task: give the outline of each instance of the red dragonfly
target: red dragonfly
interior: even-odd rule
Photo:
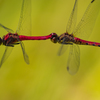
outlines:
[[[22,5],[20,17],[18,27],[15,33],[14,32],[14,31],[8,28],[1,24],[0,23],[0,27],[4,28],[4,29],[9,33],[2,38],[0,38],[0,45],[2,44],[6,46],[5,51],[3,55],[0,63],[0,68],[6,59],[7,59],[11,52],[13,48],[11,48],[15,46],[13,45],[20,44],[21,46],[25,62],[28,64],[29,64],[29,60],[28,56],[25,51],[24,45],[22,41],[25,40],[45,40],[50,39],[54,40],[54,42],[58,39],[54,39],[58,36],[54,33],[50,34],[51,35],[43,36],[32,36],[18,35],[19,34],[26,34],[24,33],[28,34],[26,33],[30,34],[31,32],[31,0],[23,0]]]
[[[80,50],[78,45],[89,45],[96,46],[100,47],[100,43],[94,42],[84,40],[82,39],[87,39],[90,35],[92,32],[92,30],[94,26],[95,22],[99,12],[100,4],[100,0],[92,0],[88,6],[81,20],[78,24],[77,27],[76,25],[77,13],[77,6],[78,0],[75,0],[75,3],[69,19],[67,26],[66,33],[62,34],[58,37],[58,43],[61,43],[62,44],[60,49],[58,53],[58,55],[60,55],[64,53],[66,49],[65,48],[64,44],[68,45],[69,47],[70,45],[70,50],[68,58],[67,67],[68,72],[73,75],[74,74],[78,71],[80,64]],[[74,27],[76,26],[76,28]]]
[[[20,16],[19,23],[17,29],[15,33],[21,34],[26,34],[24,33],[28,34],[26,33],[30,34],[31,32],[31,0],[23,0],[22,5]],[[14,43],[12,42],[11,44],[12,39],[9,38],[11,38],[10,35],[11,34],[13,34],[14,32],[14,31],[8,28],[1,24],[0,23],[0,27],[4,28],[8,33],[8,34],[3,37],[3,39],[0,38],[0,44],[2,44],[6,46],[5,49],[4,53],[1,59],[0,66],[0,68],[6,59],[7,59],[11,52],[13,48],[12,47],[16,44],[20,44],[23,52],[24,59],[27,64],[29,64],[29,60],[28,56],[25,51],[24,44],[22,43],[23,42],[18,39],[20,38],[17,38],[18,43]]]

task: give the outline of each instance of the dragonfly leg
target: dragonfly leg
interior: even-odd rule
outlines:
[[[67,44],[72,45],[74,44],[72,43],[62,43],[60,44],[64,44],[69,45]]]
[[[14,47],[14,45],[12,44],[8,44],[4,46]]]
[[[15,45],[21,44],[17,42],[18,43],[12,43]]]

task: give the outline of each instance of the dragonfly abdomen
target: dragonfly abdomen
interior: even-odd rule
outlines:
[[[74,43],[81,45],[89,45],[96,46],[100,47],[100,43],[96,42],[94,42],[83,40],[79,38],[75,37],[74,40],[75,38],[75,42]]]
[[[25,40],[45,40],[51,38],[51,35],[45,36],[27,36],[19,35],[19,37],[20,41]]]

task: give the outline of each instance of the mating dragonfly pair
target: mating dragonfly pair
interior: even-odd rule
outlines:
[[[44,36],[30,36],[20,35],[18,34],[22,34],[26,33],[26,34],[31,32],[31,0],[23,0],[20,17],[18,27],[15,33],[10,29],[1,24],[0,25],[3,28],[9,33],[2,38],[2,40],[0,37],[0,44],[2,44],[6,46],[6,48],[0,63],[0,68],[1,66],[7,58],[10,53],[8,55],[8,52],[11,52],[13,46],[20,43],[23,53],[24,59],[27,64],[29,64],[29,61],[28,56],[25,51],[24,44],[21,42],[24,40],[43,40],[52,39],[50,40],[54,43],[60,43],[61,45],[60,49],[59,50],[58,55],[60,55],[64,53],[65,49],[66,49],[64,45],[69,46],[70,46],[70,48],[67,65],[67,69],[70,74],[74,74],[78,71],[80,64],[80,50],[78,45],[89,45],[96,46],[100,47],[100,43],[88,41],[86,41],[87,37],[88,38],[92,32],[92,30],[94,26],[95,22],[99,12],[100,0],[92,0],[88,6],[81,20],[77,26],[76,27],[77,12],[77,8],[78,0],[75,0],[75,3],[72,11],[67,25],[66,31],[63,35],[62,33],[59,37],[56,33],[51,33],[50,35]],[[26,29],[25,26],[28,26]],[[84,40],[82,39],[86,39]]]

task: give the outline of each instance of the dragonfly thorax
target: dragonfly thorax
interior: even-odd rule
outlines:
[[[3,40],[3,45],[7,46],[11,46],[10,45],[15,43],[18,42],[18,38],[19,38],[17,33],[13,34],[14,33],[8,33],[8,34],[4,36],[2,42]]]
[[[59,39],[58,43],[66,44],[74,42],[75,40],[74,41],[74,36],[72,34],[64,33],[65,34],[61,34],[59,37]]]

